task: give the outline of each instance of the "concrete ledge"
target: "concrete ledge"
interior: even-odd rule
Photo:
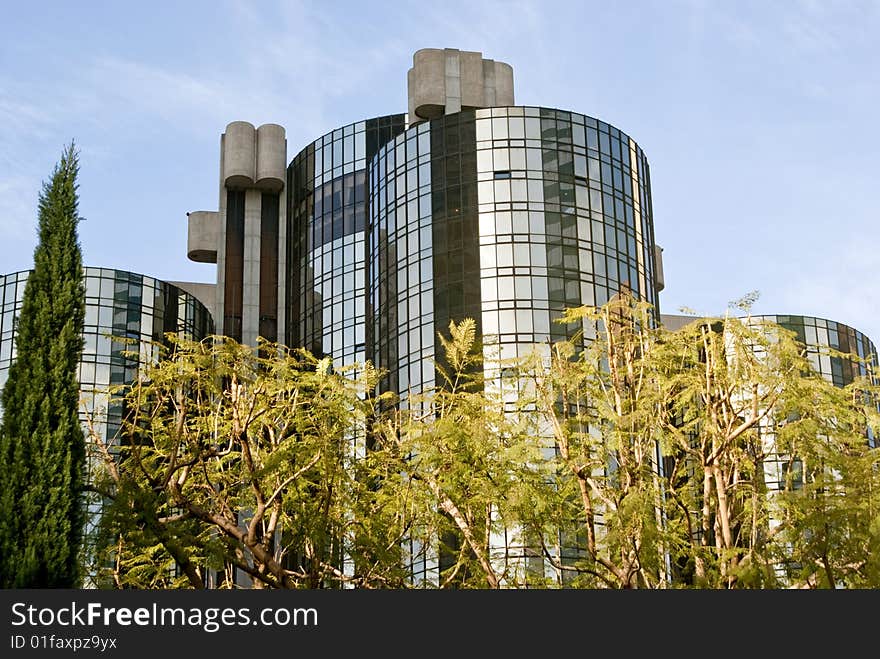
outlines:
[[[166,282],[175,286],[198,299],[207,309],[215,321],[217,327],[219,332],[219,325],[215,311],[215,300],[217,288],[216,284],[210,283],[194,282],[172,281]]]
[[[661,246],[655,244],[654,249],[655,270],[654,275],[656,290],[658,292],[662,291],[665,287],[665,282],[663,270],[663,261],[662,257],[663,249]]]
[[[421,49],[414,54],[413,61],[412,75],[408,74],[408,80],[410,84],[410,95],[413,101],[413,110],[415,115],[422,119],[431,119],[442,115],[446,104],[446,86],[445,82],[446,60],[445,51],[441,49]]]
[[[216,263],[220,228],[219,213],[215,211],[197,211],[188,213],[188,258],[193,261],[204,263]]]

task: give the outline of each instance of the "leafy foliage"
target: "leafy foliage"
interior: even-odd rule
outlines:
[[[363,437],[367,406],[362,394],[374,377],[368,368],[355,380],[307,354],[264,343],[256,350],[219,336],[196,342],[169,337],[172,349],[123,394],[127,412],[118,446],[107,446],[95,435],[106,469],[98,486],[113,503],[104,519],[107,549],[117,568],[107,577],[118,585],[139,587],[180,586],[199,588],[212,584],[227,588],[251,582],[254,587],[314,588],[343,583],[368,586],[386,577],[373,572],[368,555],[383,553],[372,546],[372,532],[378,532],[370,520],[383,519],[382,502],[360,477],[372,467],[365,462],[354,467],[357,436]],[[358,552],[358,571],[347,575],[342,568],[355,548]],[[169,578],[167,567],[172,559],[179,567],[179,574]],[[142,559],[145,547],[153,557],[148,563]],[[377,546],[391,545],[383,538]]]
[[[124,394],[128,413],[119,445],[102,447],[107,475],[100,485],[114,504],[105,518],[109,553],[116,562],[107,582],[133,587],[230,587],[649,588],[877,587],[880,568],[871,550],[878,542],[878,451],[867,439],[879,431],[877,383],[863,379],[841,389],[813,372],[794,334],[748,317],[698,318],[675,333],[657,326],[651,307],[623,293],[603,307],[570,309],[560,321],[580,329],[524,358],[501,360],[492,345],[481,345],[472,318],[451,323],[436,361],[437,385],[397,399],[375,393],[380,375],[368,364],[335,370],[331,361],[266,343],[255,350],[218,337],[199,343],[173,340],[171,351]]]
[[[466,319],[449,325],[449,338],[439,336],[445,366],[437,364],[441,384],[403,400],[397,415],[385,420],[381,440],[400,458],[399,477],[383,482],[382,488],[395,488],[413,510],[408,543],[416,549],[407,558],[410,563],[433,560],[439,563],[439,587],[468,588],[494,588],[523,585],[517,562],[509,560],[505,539],[517,536],[522,507],[530,502],[541,477],[536,465],[540,457],[540,444],[529,434],[519,418],[506,412],[503,392],[488,386],[483,374],[482,355],[478,352],[474,319]]]

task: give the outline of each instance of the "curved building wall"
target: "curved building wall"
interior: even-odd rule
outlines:
[[[838,387],[844,387],[860,377],[872,377],[876,383],[880,369],[877,350],[873,342],[861,332],[847,325],[831,320],[809,316],[795,315],[763,315],[751,317],[757,321],[763,321],[775,323],[795,333],[798,340],[806,347],[806,355],[815,371]],[[781,487],[782,471],[778,464],[776,469],[771,468],[767,472],[771,481],[770,486],[775,488],[774,483],[780,481],[778,487]],[[868,363],[827,354],[828,348],[848,354],[854,354]],[[873,446],[878,446],[878,439],[870,434],[867,441]],[[780,478],[773,478],[774,473]]]
[[[84,425],[91,414],[95,414],[95,430],[107,443],[112,443],[122,420],[121,403],[110,400],[106,390],[112,385],[131,383],[134,379],[140,364],[156,357],[150,341],[162,341],[166,333],[173,332],[182,337],[199,340],[215,332],[211,314],[198,299],[175,286],[148,276],[119,270],[85,267],[84,271],[86,304],[83,338],[84,346],[78,372],[81,395],[80,417]],[[11,363],[15,356],[15,320],[20,311],[29,270],[0,276],[0,389],[5,385]],[[99,501],[89,504],[90,519],[95,520],[101,509]],[[110,337],[121,337],[137,341],[137,347],[114,340]],[[140,360],[122,353],[138,349]]]
[[[798,340],[806,346],[807,356],[815,370],[835,385],[841,387],[851,383],[855,378],[868,375],[868,369],[865,364],[839,357],[832,357],[823,353],[822,348],[831,348],[847,354],[854,354],[863,359],[870,359],[875,375],[878,368],[878,360],[876,348],[871,340],[861,332],[845,324],[830,320],[808,316],[794,315],[761,315],[754,318],[776,323],[796,333]]]
[[[602,121],[574,113],[536,107],[511,107],[467,111],[434,119],[410,129],[379,150],[370,167],[370,293],[375,341],[373,348],[376,365],[389,371],[388,389],[401,392],[432,383],[435,333],[447,331],[449,321],[475,317],[481,334],[498,338],[502,358],[525,354],[537,344],[565,338],[566,328],[552,322],[567,307],[602,304],[624,287],[656,306],[653,227],[648,162],[633,139]]]
[[[339,128],[323,136],[302,150],[293,160],[288,169],[287,293],[288,325],[285,340],[288,345],[306,347],[317,355],[328,355],[340,363],[364,362],[368,328],[365,322],[365,259],[368,237],[365,232],[369,196],[366,175],[367,165],[380,146],[404,130],[406,115],[398,114],[362,121]]]
[[[526,107],[476,111],[477,157],[483,332],[499,337],[503,358],[521,355],[535,344],[562,339],[566,329],[553,322],[566,307],[602,304],[625,288],[639,298],[657,306],[654,260],[654,242],[648,162],[639,146],[630,137],[606,123],[584,115],[551,109]]]
[[[134,348],[112,340],[112,336],[140,341],[141,359],[153,358],[146,353],[149,341],[162,341],[165,333],[174,332],[185,338],[200,339],[213,333],[214,327],[210,313],[198,299],[174,285],[151,277],[120,270],[86,267],[84,271],[86,303],[83,337],[84,345],[78,376],[82,392],[89,401],[91,392],[102,391],[109,386],[133,381],[138,365],[136,361],[121,354]],[[14,323],[20,309],[25,287],[30,271],[21,271],[0,277],[0,300],[3,304],[0,319],[0,387],[5,385],[10,365],[16,354]],[[111,431],[115,431],[118,421],[111,412]]]
[[[372,192],[370,215],[369,291],[374,341],[371,352],[376,365],[389,372],[383,388],[404,395],[408,389],[419,390],[434,384],[433,358],[436,327],[453,314],[456,318],[479,315],[479,279],[472,276],[465,292],[465,258],[473,271],[478,255],[476,240],[476,184],[473,111],[444,116],[411,128],[381,149],[370,165],[370,185]]]

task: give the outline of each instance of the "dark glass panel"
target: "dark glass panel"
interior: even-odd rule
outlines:
[[[279,198],[278,194],[264,193],[261,197],[261,211],[260,272],[259,327],[259,335],[270,341],[277,341],[278,295],[278,237],[279,215]]]
[[[243,272],[245,197],[245,192],[241,190],[227,190],[226,227],[224,308],[223,333],[239,342],[242,338]]]

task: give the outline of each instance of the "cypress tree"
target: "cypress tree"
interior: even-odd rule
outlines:
[[[27,281],[16,331],[17,354],[2,394],[3,418],[0,427],[0,588],[75,588],[80,586],[79,558],[85,514],[82,497],[85,478],[85,439],[78,415],[79,391],[77,372],[82,353],[85,304],[81,250],[78,241],[78,156],[73,143],[66,147],[48,183],[44,181],[38,207],[38,243],[34,252],[34,267]]]

